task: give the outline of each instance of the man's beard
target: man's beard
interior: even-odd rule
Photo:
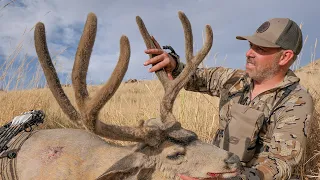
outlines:
[[[275,59],[272,61],[273,63],[266,67],[264,67],[260,66],[262,65],[256,66],[255,60],[251,59],[252,58],[247,58],[247,61],[245,62],[253,64],[256,67],[252,69],[247,69],[247,71],[246,71],[250,78],[258,82],[263,82],[261,81],[267,80],[273,77],[280,71],[279,60]]]

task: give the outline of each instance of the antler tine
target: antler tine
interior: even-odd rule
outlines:
[[[164,97],[162,102],[165,109],[163,113],[167,112],[168,114],[172,114],[173,105],[176,98],[179,92],[185,85],[189,80],[192,75],[193,74],[194,74],[198,66],[203,60],[209,52],[212,46],[213,37],[213,33],[211,27],[208,25],[206,25],[206,39],[204,45],[201,49],[194,57],[193,53],[193,43],[192,28],[190,22],[186,16],[183,12],[179,11],[179,17],[181,21],[184,30],[185,40],[185,45],[186,65],[181,73],[172,82],[172,84],[166,93]],[[174,121],[174,118],[167,118],[166,122],[167,121]],[[171,115],[167,117],[174,116],[172,115]]]
[[[191,24],[186,15],[181,11],[179,11],[178,14],[183,27],[185,39],[185,47],[186,65],[184,69],[180,74],[180,75],[173,80],[170,85],[167,89],[161,103],[161,115],[164,116],[164,121],[169,127],[175,124],[175,118],[172,112],[173,108],[174,102],[179,92],[189,80],[191,76],[196,70],[198,66],[209,52],[212,46],[213,33],[211,28],[208,24],[206,27],[206,40],[204,45],[200,51],[199,51],[195,57],[193,54],[193,40],[192,29]]]
[[[183,12],[179,12],[179,16],[181,20],[183,27],[185,35],[185,41],[186,48],[185,46],[186,52],[186,60],[187,62],[185,68],[175,80],[174,88],[175,86],[175,88],[180,90],[189,80],[190,76],[195,73],[196,70],[199,65],[204,59],[209,52],[212,46],[213,40],[213,34],[212,29],[210,25],[206,25],[206,39],[204,44],[200,51],[195,55],[197,56],[193,56],[193,53],[191,54],[193,46],[192,43],[192,33],[191,26],[190,22],[186,16]]]
[[[108,81],[99,91],[88,103],[87,112],[88,110],[88,115],[94,119],[97,117],[98,113],[101,109],[106,103],[113,95],[116,91],[120,85],[122,80],[123,79],[128,68],[129,61],[130,57],[130,46],[128,38],[126,36],[122,36],[120,40],[120,54],[117,65],[116,66],[111,76]],[[90,122],[94,122],[94,120],[90,121],[89,119]]]
[[[160,104],[160,114],[162,122],[169,122],[168,119],[171,119],[170,123],[171,122],[175,122],[172,124],[168,124],[165,126],[169,128],[171,127],[178,124],[179,127],[181,125],[174,119],[176,119],[172,113],[172,109],[173,103],[171,100],[175,101],[173,100],[176,98],[168,98],[168,96],[172,96],[173,94],[171,93],[172,85],[166,73],[163,69],[160,70],[155,72],[161,82],[165,92],[164,96]],[[141,34],[148,49],[156,47],[153,41],[152,40],[150,35],[142,19],[138,16],[137,15],[136,20],[137,24],[139,28]],[[155,57],[155,55],[149,55],[150,58]]]
[[[146,45],[147,49],[156,48],[156,47],[153,42],[149,33],[142,19],[138,16],[136,16],[136,21],[139,28],[139,30],[143,38]],[[164,87],[166,87],[169,81],[169,79],[167,75],[164,70],[155,71],[158,78]],[[150,58],[157,56],[155,55],[149,55]]]
[[[130,54],[130,47],[128,38],[126,36],[122,36],[120,40],[120,54],[118,62],[109,80],[93,97],[94,98],[89,99],[89,94],[87,90],[86,78],[91,55],[94,44],[95,39],[97,30],[97,16],[93,13],[88,13],[87,20],[83,32],[82,36],[79,43],[78,48],[76,55],[73,69],[72,74],[72,78],[76,101],[82,117],[82,121],[86,128],[92,131],[95,131],[98,114],[101,109],[112,96],[118,88],[127,70],[129,62]]]
[[[95,14],[93,13],[89,13],[84,27],[83,33],[81,37],[75,57],[75,60],[72,72],[72,84],[74,89],[76,102],[78,107],[80,111],[81,112],[85,111],[86,108],[85,103],[89,96],[87,89],[86,78],[89,64],[91,55],[95,40],[97,29],[97,18]]]
[[[146,143],[152,146],[157,146],[161,140],[161,135],[159,130],[155,128],[145,127],[132,127],[112,125],[106,124],[101,121],[97,120],[97,116],[100,110],[116,91],[120,85],[123,78],[128,68],[129,61],[130,57],[130,44],[128,39],[126,36],[122,36],[120,40],[120,55],[116,66],[111,76],[108,81],[100,90],[91,100],[86,102],[87,106],[87,118],[86,127],[94,127],[93,131],[98,134],[103,136],[109,138],[116,140],[130,141],[141,142]]]
[[[184,29],[185,45],[185,57],[187,62],[189,62],[193,57],[193,35],[191,26],[190,22],[186,16],[182,11],[179,11],[178,14],[179,18],[182,23],[183,29]]]
[[[80,115],[73,106],[68,98],[64,92],[62,88],[58,77],[54,66],[51,59],[47,46],[45,31],[45,27],[43,23],[39,21],[36,25],[34,33],[34,37],[36,53],[37,53],[39,61],[43,69],[49,88],[58,103],[63,111],[69,118],[74,123],[79,126],[82,126],[80,119]]]

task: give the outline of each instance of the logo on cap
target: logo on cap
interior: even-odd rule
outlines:
[[[256,32],[258,33],[262,33],[266,31],[270,26],[270,22],[268,21],[265,22],[258,28]]]

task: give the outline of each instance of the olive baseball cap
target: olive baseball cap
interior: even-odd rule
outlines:
[[[264,47],[273,47],[275,48],[280,47],[284,49],[291,50],[297,55],[299,54],[302,48],[302,33],[300,27],[293,21],[287,18],[274,18],[265,22],[261,25],[260,26],[252,36],[237,36],[236,38],[239,40],[247,40],[256,45]]]

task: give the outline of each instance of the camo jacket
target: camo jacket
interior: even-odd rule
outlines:
[[[212,68],[198,68],[184,88],[189,91],[205,93],[210,95],[220,97],[219,112],[219,129],[223,129],[226,125],[230,117],[230,109],[234,103],[233,99],[243,95],[247,101],[244,103],[252,108],[263,112],[266,117],[270,116],[269,123],[264,123],[258,133],[259,138],[257,147],[253,158],[250,162],[245,164],[245,166],[258,170],[262,179],[289,179],[294,168],[300,161],[304,150],[306,146],[306,139],[308,135],[309,123],[312,118],[313,110],[314,106],[312,97],[299,83],[300,79],[295,75],[293,71],[289,70],[281,83],[274,88],[257,95],[254,99],[250,100],[250,94],[253,87],[252,81],[243,70],[219,67]],[[290,94],[283,99],[272,114],[270,115],[270,111],[285,91],[286,88],[294,84],[296,84]],[[185,65],[179,61],[177,68],[173,72],[173,77],[177,77],[183,69]],[[249,87],[249,91],[244,91],[245,86]],[[256,179],[254,178],[246,178],[249,179]]]

